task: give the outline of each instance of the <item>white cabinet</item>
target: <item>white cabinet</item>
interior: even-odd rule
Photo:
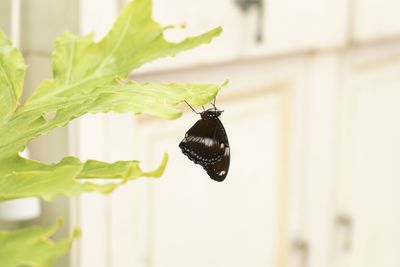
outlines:
[[[338,245],[335,257],[335,267],[372,267],[385,266],[392,267],[400,265],[400,255],[398,251],[400,212],[398,205],[400,201],[400,170],[399,166],[400,154],[400,115],[399,111],[400,103],[400,60],[398,56],[400,52],[399,44],[380,47],[380,54],[374,49],[364,49],[354,54],[348,56],[348,66],[343,91],[342,124],[339,183],[336,200],[337,214],[347,216],[347,222],[337,225],[338,235]],[[347,236],[343,238],[343,229]]]
[[[337,47],[345,44],[347,35],[347,20],[348,4],[346,0],[304,0],[300,1],[290,0],[264,0],[263,8],[264,16],[260,19],[256,6],[252,7],[245,13],[234,0],[204,1],[166,0],[155,0],[153,5],[155,18],[164,24],[180,24],[186,21],[187,29],[183,30],[178,29],[165,34],[170,40],[179,40],[189,35],[198,34],[209,30],[217,26],[222,26],[224,30],[221,36],[216,39],[209,45],[197,48],[189,53],[180,55],[173,59],[167,59],[144,66],[143,71],[163,70],[173,68],[187,66],[196,66],[213,63],[231,61],[240,59],[296,52],[316,49]],[[257,42],[256,38],[260,23],[263,42]]]
[[[284,136],[280,126],[282,114],[282,98],[278,95],[269,95],[266,89],[266,96],[259,96],[255,99],[247,99],[240,107],[219,101],[219,105],[227,111],[222,118],[232,144],[231,148],[232,158],[228,179],[222,184],[211,181],[200,166],[195,166],[182,155],[177,145],[185,132],[199,117],[191,115],[176,123],[157,123],[154,132],[143,129],[145,133],[141,139],[143,146],[149,153],[148,158],[157,158],[162,150],[170,151],[170,164],[163,178],[149,184],[150,202],[148,206],[151,218],[150,228],[151,232],[150,241],[152,245],[148,253],[152,255],[151,264],[156,267],[184,266],[203,267],[230,266],[234,267],[249,266],[260,267],[277,265],[278,241],[282,232],[280,224],[287,224],[277,214],[281,213],[279,201],[281,197],[280,179],[287,179],[281,175],[282,155],[280,155],[280,145]],[[154,151],[150,153],[149,147],[153,147]],[[164,131],[159,133],[160,125]]]
[[[68,202],[69,207],[57,210],[70,214],[68,226],[82,225],[84,234],[75,247],[71,257],[71,266],[122,267],[219,267],[223,266],[320,267],[396,267],[400,265],[396,242],[400,237],[400,213],[397,209],[399,184],[400,118],[398,110],[400,103],[400,43],[385,38],[397,36],[400,31],[398,0],[299,0],[264,0],[263,43],[256,43],[257,13],[254,7],[247,13],[240,10],[234,0],[202,1],[172,0],[154,0],[154,17],[164,25],[186,23],[188,28],[167,31],[168,40],[178,40],[190,35],[198,34],[220,25],[225,29],[223,35],[214,42],[173,58],[151,63],[131,77],[138,81],[171,82],[221,82],[229,78],[230,84],[217,99],[217,106],[225,110],[222,116],[232,147],[232,159],[230,172],[225,182],[217,183],[210,180],[204,170],[181,154],[178,145],[185,133],[199,117],[188,110],[180,120],[168,122],[142,117],[106,115],[88,116],[72,124],[70,129],[31,144],[35,157],[52,161],[72,152],[82,157],[111,161],[136,158],[142,160],[145,169],[155,168],[165,150],[170,153],[169,165],[164,176],[158,180],[143,179],[130,183],[109,196],[86,195]],[[83,35],[94,30],[99,38],[108,30],[125,0],[87,0],[63,1],[51,10],[44,8],[49,0],[37,2],[22,2],[22,44],[31,67],[26,80],[27,89],[35,87],[40,79],[50,75],[50,52],[54,35],[69,27]],[[42,31],[50,21],[54,26],[50,31]],[[355,48],[347,38],[364,45]],[[67,202],[61,204],[45,208],[56,210]],[[374,46],[368,43],[372,40],[382,40]],[[52,154],[44,144],[52,144]]]
[[[264,40],[261,44],[254,41],[254,32],[256,20],[254,13],[247,17],[246,31],[243,40],[245,44],[245,56],[254,56],[280,54],[287,52],[294,52],[342,46],[346,41],[347,14],[348,4],[346,0],[339,0],[335,1],[327,0],[303,0],[299,1],[293,0],[265,0]]]
[[[161,64],[162,67],[173,65],[200,65],[206,63],[212,63],[236,59],[240,55],[243,48],[243,34],[245,19],[240,11],[231,0],[207,1],[167,0],[153,0],[153,17],[164,25],[179,25],[185,23],[187,28],[183,29],[170,30],[166,32],[166,37],[170,40],[181,40],[190,35],[200,34],[219,26],[222,26],[224,30],[221,36],[217,38],[209,45],[199,47],[194,50],[167,61],[168,65]]]
[[[118,222],[127,216],[133,219],[132,224],[114,226],[126,235],[136,238],[130,241],[117,237],[113,250],[118,256],[109,257],[116,261],[121,258],[140,266],[168,267],[173,266],[208,266],[212,267],[227,266],[239,267],[244,266],[286,266],[289,240],[298,226],[297,222],[289,223],[299,217],[288,207],[292,201],[298,204],[298,200],[289,196],[288,186],[300,178],[288,169],[297,167],[300,150],[289,147],[288,143],[294,143],[298,148],[301,124],[295,124],[295,118],[302,119],[299,115],[294,116],[294,110],[302,111],[300,105],[305,83],[303,67],[306,62],[302,57],[294,62],[282,61],[272,65],[266,62],[243,64],[234,64],[230,66],[205,68],[189,71],[142,76],[138,79],[166,82],[176,80],[183,75],[185,79],[201,81],[220,79],[221,74],[232,77],[232,86],[224,90],[217,100],[217,106],[225,110],[222,117],[231,145],[231,167],[226,181],[219,183],[212,181],[201,167],[192,163],[181,152],[178,146],[185,133],[200,117],[189,109],[182,119],[175,121],[163,121],[152,119],[140,119],[136,122],[134,135],[136,146],[132,148],[141,159],[150,166],[157,164],[163,151],[168,151],[170,156],[168,167],[164,176],[157,181],[149,180],[138,181],[131,190],[122,193],[127,200],[134,194],[133,206],[124,201],[123,212],[113,213],[113,221]],[[137,253],[128,252],[121,253],[124,247],[128,246],[131,241]],[[116,134],[122,129],[110,122],[108,128],[115,129]],[[124,199],[117,191],[112,198]],[[116,200],[113,209],[123,203]],[[121,147],[109,148],[121,151]],[[112,266],[121,266],[114,262]]]
[[[353,19],[352,36],[353,40],[357,42],[373,41],[397,37],[400,37],[400,15],[399,17],[400,3],[398,0],[357,0],[353,2],[352,15]]]

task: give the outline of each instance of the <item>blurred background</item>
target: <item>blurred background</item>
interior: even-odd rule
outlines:
[[[400,267],[400,1],[393,0],[154,0],[154,17],[164,25],[187,23],[186,29],[166,33],[169,40],[178,40],[188,35],[200,33],[220,25],[225,29],[223,35],[210,45],[204,46],[171,59],[157,61],[132,74],[130,78],[142,82],[222,82],[229,78],[230,83],[217,98],[217,106],[225,111],[222,116],[231,146],[231,166],[226,182],[217,183],[209,179],[203,169],[183,156],[178,146],[185,133],[200,117],[187,109],[183,117],[176,121],[163,121],[143,116],[119,115],[114,114],[87,116],[30,144],[30,157],[47,162],[55,162],[67,155],[110,161],[121,159],[139,159],[147,169],[157,167],[164,151],[169,151],[170,161],[164,177],[158,180],[141,179],[130,183],[109,196],[91,194],[69,199],[61,197],[52,202],[42,202],[40,214],[34,219],[11,220],[5,216],[0,224],[3,229],[13,229],[34,224],[50,225],[63,216],[67,222],[58,237],[65,237],[76,226],[82,227],[84,235],[75,245],[71,254],[57,262],[58,267],[315,267]],[[25,99],[43,79],[51,77],[51,53],[54,47],[54,39],[67,29],[80,35],[94,32],[99,39],[106,33],[126,0],[0,0],[0,26],[22,50],[29,67],[25,82]]]

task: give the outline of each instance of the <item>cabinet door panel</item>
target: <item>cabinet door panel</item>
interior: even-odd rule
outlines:
[[[228,112],[222,116],[231,144],[231,167],[226,181],[219,183],[210,180],[203,169],[189,161],[180,151],[177,145],[186,131],[199,117],[192,115],[174,125],[152,135],[154,149],[167,149],[170,153],[170,164],[163,179],[151,184],[151,251],[153,266],[159,267],[182,266],[208,266],[212,267],[223,266],[239,267],[244,266],[276,266],[277,212],[278,202],[279,152],[281,141],[280,119],[282,115],[280,96],[272,95],[258,100],[254,100],[239,107],[222,104]]]
[[[179,40],[189,35],[198,34],[218,26],[222,26],[224,30],[222,35],[216,39],[209,45],[197,48],[189,53],[180,55],[173,59],[165,59],[152,63],[140,70],[142,72],[162,70],[167,66],[169,68],[207,64],[257,56],[279,54],[297,51],[342,45],[346,42],[347,10],[347,0],[334,1],[326,0],[304,0],[300,1],[290,0],[264,0],[264,16],[261,22],[262,26],[263,42],[259,43],[256,39],[258,28],[258,13],[254,5],[245,13],[233,0],[203,1],[166,0],[154,0],[153,6],[154,10],[154,17],[165,25],[187,23],[187,30],[173,30],[166,33],[167,38],[171,40]]]
[[[164,25],[177,25],[186,24],[185,29],[170,30],[166,32],[166,39],[173,41],[182,40],[188,36],[200,34],[222,25],[224,31],[221,36],[213,40],[211,44],[199,47],[187,53],[179,54],[176,58],[172,58],[163,59],[145,66],[142,71],[151,70],[165,69],[165,66],[172,67],[193,66],[230,60],[238,58],[243,44],[243,14],[239,11],[231,0],[207,1],[168,0],[153,0],[154,18]]]
[[[340,177],[340,189],[338,199],[341,211],[350,218],[350,231],[347,231],[347,239],[348,246],[339,251],[337,266],[368,267],[386,266],[391,267],[400,266],[400,256],[398,252],[400,213],[398,206],[400,199],[400,169],[399,165],[400,153],[400,116],[398,110],[400,103],[400,82],[399,78],[400,66],[399,60],[392,56],[385,55],[386,61],[379,61],[353,68],[346,92],[346,99],[344,121],[343,145],[341,154],[342,170]]]
[[[354,4],[354,13],[353,38],[359,42],[394,37],[400,35],[400,18],[399,14],[400,6],[400,2],[396,0],[357,0]]]
[[[265,0],[264,40],[262,44],[254,42],[254,30],[256,27],[255,13],[248,23],[249,23],[245,38],[246,46],[245,50],[247,55],[270,54],[296,51],[310,49],[316,49],[322,47],[330,47],[344,44],[346,36],[347,10],[347,0],[332,1],[328,0],[304,0],[300,1],[292,0]]]

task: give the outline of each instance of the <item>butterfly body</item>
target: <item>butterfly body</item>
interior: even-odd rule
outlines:
[[[221,182],[225,179],[229,169],[230,159],[230,150],[227,135],[223,125],[219,118],[222,112],[215,109],[210,109],[201,113],[201,119],[196,122],[187,132],[184,138],[179,145],[184,155],[185,155],[193,162],[202,166],[207,172],[211,179]]]

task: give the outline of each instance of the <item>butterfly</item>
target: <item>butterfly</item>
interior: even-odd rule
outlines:
[[[214,107],[200,113],[201,119],[196,122],[186,133],[184,139],[180,142],[179,146],[181,149],[183,154],[187,156],[193,162],[202,166],[207,172],[211,179],[221,182],[225,179],[228,173],[230,162],[230,149],[227,135],[223,125],[219,118],[222,112]]]

